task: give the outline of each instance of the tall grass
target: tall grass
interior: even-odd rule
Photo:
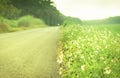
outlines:
[[[59,49],[58,60],[57,60],[60,65],[59,73],[62,77],[63,78],[120,78],[120,73],[119,75],[120,69],[120,63],[119,65],[120,59],[120,35],[119,31],[116,31],[117,26],[120,29],[119,25],[115,26],[108,25],[110,26],[75,26],[61,27],[62,32],[62,36],[60,44],[61,45]]]

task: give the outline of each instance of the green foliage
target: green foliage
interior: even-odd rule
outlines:
[[[61,24],[63,19],[62,18],[63,15],[56,9],[57,8],[52,5],[54,3],[50,0],[10,0],[13,5],[17,8],[18,8],[22,11],[21,14],[22,16],[27,15],[32,15],[38,18],[40,18],[48,25],[54,25]]]
[[[42,20],[29,15],[25,16],[24,16],[18,19],[14,20],[7,19],[3,17],[0,17],[0,32],[10,32],[22,30],[26,29],[39,27],[43,27],[47,26]]]
[[[45,26],[45,23],[41,20],[29,15],[25,16],[24,16],[18,19],[18,27],[22,27],[20,26],[27,27],[34,27],[39,26],[37,27],[44,26]]]
[[[21,11],[17,8],[12,5],[9,0],[1,0],[0,3],[0,16],[3,16],[10,19],[13,19],[18,17]]]
[[[11,19],[16,19],[21,17],[22,16],[31,15],[37,18],[39,18],[43,20],[47,25],[51,25],[51,26],[55,25],[54,26],[58,24],[62,24],[63,20],[63,15],[57,10],[55,6],[53,6],[53,2],[50,0],[1,0],[0,3],[0,16],[1,16]]]
[[[7,25],[5,25],[5,24],[0,22],[0,33],[3,32],[7,32],[8,30]]]
[[[62,77],[63,78],[119,78],[120,76],[120,74],[118,73],[120,70],[120,63],[119,65],[120,59],[119,61],[120,55],[120,47],[120,32],[119,32],[114,30],[116,30],[116,26],[119,30],[120,31],[120,27],[119,25],[115,26],[114,25],[112,26],[111,25],[107,26],[78,26],[74,25],[74,26],[61,27],[62,31],[62,35],[61,44],[59,51],[59,55],[58,60],[57,60],[60,65],[59,75],[60,73]],[[112,31],[111,29],[112,28]]]
[[[120,16],[116,16],[114,17],[110,17],[106,19],[106,23],[111,24],[120,24]]]
[[[7,32],[11,30],[10,24],[11,26],[11,21],[10,21],[7,19],[3,17],[0,17],[0,33],[5,32]]]
[[[38,16],[44,20],[46,24],[50,25],[50,26],[55,26],[59,24],[62,24],[63,21],[63,18],[64,16],[56,9],[56,7],[53,7],[53,6],[47,6],[45,9],[40,10],[43,11],[41,12],[41,16]],[[44,12],[42,13],[42,12]],[[44,14],[43,13],[44,13]]]
[[[95,25],[108,24],[120,24],[120,16],[113,16],[115,17],[110,17],[105,19],[97,20],[85,20],[84,23],[86,25]]]
[[[79,18],[71,17],[64,17],[63,27],[64,26],[68,25],[68,26],[72,24],[72,25],[75,24],[76,25],[77,24],[81,24],[82,22]]]
[[[86,25],[98,25],[105,24],[106,21],[103,19],[101,20],[87,20],[83,21],[83,24]]]

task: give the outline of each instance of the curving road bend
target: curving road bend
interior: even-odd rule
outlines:
[[[59,39],[59,27],[45,27],[47,28],[43,28],[28,30],[22,31],[10,33],[0,34],[0,78],[59,78],[58,72],[58,66],[56,60],[57,43]]]

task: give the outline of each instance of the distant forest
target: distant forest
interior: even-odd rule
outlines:
[[[84,24],[90,24],[88,25],[93,24],[120,24],[120,16],[113,16],[115,17],[111,17],[99,20],[86,20],[85,19]]]

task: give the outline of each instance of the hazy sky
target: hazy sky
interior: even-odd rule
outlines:
[[[100,19],[105,18],[111,16],[120,16],[120,0],[53,0],[55,3],[58,10],[65,15],[70,16],[72,16],[80,18],[83,20],[90,19]]]

